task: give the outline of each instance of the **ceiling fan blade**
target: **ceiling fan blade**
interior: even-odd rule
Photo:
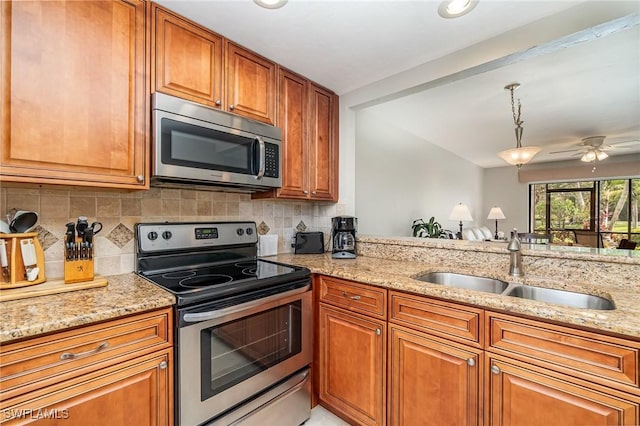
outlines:
[[[558,151],[554,151],[548,153],[550,154],[554,154],[563,153],[579,151],[583,151],[583,149],[581,148],[573,148],[575,149],[564,150]]]
[[[631,145],[640,143],[640,140],[630,140],[626,141],[622,141],[618,142],[607,143],[608,146],[621,147],[625,145]]]

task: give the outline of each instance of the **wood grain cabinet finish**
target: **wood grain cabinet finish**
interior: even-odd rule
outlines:
[[[218,108],[222,107],[224,91],[223,80],[224,63],[223,56],[224,45],[222,37],[179,16],[153,3],[152,16],[152,47],[153,57],[152,84],[155,90],[161,92]]]
[[[278,125],[282,130],[282,187],[275,190],[254,194],[252,198],[276,198],[309,200],[338,201],[338,97],[333,93],[320,87],[303,77],[283,68],[278,68]]]
[[[640,356],[640,343],[599,334],[495,313],[487,312],[487,325],[490,338],[488,349],[496,353],[522,360],[529,363],[542,363],[560,372],[583,378],[587,380],[640,394],[639,382]]]
[[[30,415],[24,417],[28,411],[65,415],[64,424],[158,425],[169,425],[173,423],[173,359],[172,312],[170,308],[145,313],[8,344],[4,344],[0,350],[0,414],[5,421],[14,418],[9,424],[21,424],[33,421]],[[52,419],[45,418],[38,424],[49,424]]]
[[[73,1],[61,2],[39,1],[3,1],[0,5],[0,29],[3,54],[0,60],[0,97],[3,103],[0,132],[2,146],[0,161],[0,180],[10,182],[148,189],[148,142],[149,112],[146,82],[148,71],[148,51],[146,47],[146,2],[141,0],[118,0],[114,1]]]
[[[384,321],[360,315],[321,303],[319,309],[319,367],[321,372],[319,380],[319,399],[323,404],[327,404],[337,413],[354,424],[367,425],[384,425],[386,413],[386,377],[385,373],[386,359],[386,325]]]
[[[387,318],[387,290],[385,289],[337,278],[325,276],[320,276],[318,281],[320,286],[319,293],[319,298],[321,302],[329,303],[341,307],[363,314],[383,319]]]
[[[519,362],[488,354],[487,360],[490,370],[487,375],[486,407],[487,417],[486,422],[487,426],[496,425],[512,426],[527,425],[637,425],[640,420],[640,401],[630,396],[626,398],[611,395],[609,391],[592,387],[583,381],[572,377],[533,367]]]
[[[276,108],[276,64],[256,54],[229,41],[226,41],[227,79],[227,93],[226,110],[256,120],[275,126]]]
[[[408,426],[429,425],[481,425],[482,366],[483,350],[467,347],[395,325],[389,325],[389,361],[390,365],[389,386],[389,425]]]
[[[484,310],[432,299],[421,296],[392,291],[389,294],[389,318],[392,322],[475,347],[483,348],[484,322]]]

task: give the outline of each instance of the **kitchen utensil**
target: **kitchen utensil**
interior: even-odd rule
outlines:
[[[9,228],[11,232],[16,233],[25,233],[30,231],[36,225],[38,218],[37,213],[32,211],[25,211],[12,209],[10,213],[7,217],[8,219],[11,218],[9,221]]]
[[[78,237],[82,238],[86,229],[89,227],[88,221],[87,217],[83,216],[79,216],[77,220],[76,229]]]
[[[27,281],[34,281],[37,279],[39,272],[39,267],[37,267],[36,248],[33,239],[29,238],[20,240],[21,252],[24,266],[26,271],[26,275]]]
[[[96,222],[93,222],[89,228],[91,228],[94,235],[99,233],[102,230],[103,226],[101,222]]]
[[[1,221],[0,222],[0,234],[7,234],[11,232],[10,228],[7,222]]]
[[[8,259],[6,247],[6,242],[4,239],[0,239],[0,266],[2,269],[2,275],[5,282],[10,282],[10,272]]]

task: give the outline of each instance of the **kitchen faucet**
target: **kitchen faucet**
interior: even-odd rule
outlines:
[[[517,277],[525,275],[522,266],[521,243],[518,237],[517,229],[515,227],[511,233],[511,238],[508,244],[507,249],[510,253],[510,258],[509,275]]]

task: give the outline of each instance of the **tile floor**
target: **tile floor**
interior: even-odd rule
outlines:
[[[341,419],[328,411],[319,405],[318,405],[312,409],[310,419],[304,423],[304,426],[349,426],[349,424],[345,422]]]

